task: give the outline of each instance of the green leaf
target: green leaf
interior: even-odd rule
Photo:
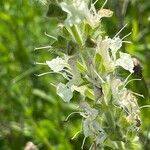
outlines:
[[[85,42],[85,46],[91,48],[96,48],[97,44],[91,37],[88,37]]]
[[[63,19],[64,20],[65,19],[67,14],[61,9],[61,7],[56,4],[51,3],[48,8],[47,15],[49,17],[54,17],[58,19]]]
[[[85,23],[84,27],[84,31],[87,36],[89,36],[93,33],[93,29],[92,28],[89,24]]]
[[[86,89],[85,94],[85,96],[89,98],[90,99],[95,100],[94,94],[92,90],[88,89]]]
[[[80,73],[85,73],[86,71],[86,65],[85,67],[82,63],[78,62],[77,63],[77,67]]]
[[[55,49],[59,49],[60,51],[65,52],[67,47],[67,40],[62,36],[58,36],[57,39],[58,40],[54,42],[51,46]]]
[[[78,44],[72,41],[69,41],[68,44],[67,49],[67,53],[68,55],[72,55],[76,53],[79,48]]]

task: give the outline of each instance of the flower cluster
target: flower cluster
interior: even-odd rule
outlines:
[[[137,140],[137,132],[140,125],[140,113],[136,97],[137,93],[131,91],[125,86],[130,82],[129,78],[134,72],[134,66],[133,59],[129,54],[118,51],[126,41],[124,40],[129,34],[122,38],[119,37],[119,33],[125,28],[125,26],[112,38],[102,35],[101,32],[97,32],[98,28],[101,31],[102,17],[111,17],[114,13],[108,9],[104,9],[107,0],[104,3],[102,7],[98,10],[94,7],[98,0],[93,3],[87,0],[64,0],[63,2],[56,4],[59,9],[67,14],[67,16],[64,20],[63,24],[59,25],[60,32],[58,36],[51,46],[54,49],[59,49],[59,56],[45,63],[54,73],[59,73],[66,79],[66,83],[59,82],[56,86],[57,94],[62,98],[64,102],[70,102],[74,95],[74,90],[82,95],[79,103],[79,110],[80,114],[83,119],[82,124],[83,133],[85,137],[83,141],[82,149],[86,138],[92,138],[93,142],[90,148],[91,150],[94,146],[102,148],[108,147],[115,149],[121,148],[122,149],[137,149],[139,148]],[[117,71],[125,69],[130,74],[126,79],[122,79],[118,76]]]

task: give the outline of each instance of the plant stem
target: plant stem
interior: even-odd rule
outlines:
[[[83,41],[81,35],[81,33],[80,33],[77,25],[73,25],[71,28],[71,30],[73,34],[74,38],[79,45],[83,45]]]

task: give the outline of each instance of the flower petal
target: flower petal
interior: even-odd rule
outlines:
[[[46,64],[55,72],[57,72],[62,71],[65,66],[66,63],[65,60],[61,59],[63,58],[58,57],[54,59],[53,59],[50,61],[46,61]]]
[[[68,15],[66,20],[65,21],[66,24],[70,26],[72,26],[72,25],[77,23],[77,24],[81,22],[85,17],[85,15],[84,11],[88,9],[88,6],[86,2],[84,1],[79,0],[75,0],[71,3],[67,2],[68,3],[64,2],[60,3],[60,5],[63,11],[67,12]]]
[[[73,94],[70,88],[65,85],[66,84],[60,83],[57,85],[57,94],[66,102],[70,102],[71,98],[72,100]]]
[[[116,59],[116,53],[118,50],[119,49],[122,47],[122,41],[119,37],[115,37],[115,38],[111,40],[111,42],[110,47],[113,58]]]
[[[134,66],[133,61],[130,55],[129,54],[120,52],[120,57],[121,58],[117,59],[116,64],[116,66],[120,66],[124,68],[126,70],[130,71],[132,74],[134,72],[133,68],[134,70]]]

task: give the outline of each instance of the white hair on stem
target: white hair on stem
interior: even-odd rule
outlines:
[[[33,50],[37,51],[35,50],[47,49],[52,48],[52,46],[48,45],[49,46],[38,47]]]
[[[132,34],[132,32],[129,33],[122,38],[121,40],[125,40],[124,39]]]
[[[126,24],[118,31],[120,32],[117,32],[115,36],[114,37],[114,38],[118,36],[126,27],[128,24]]]
[[[57,38],[53,36],[48,34],[45,32],[43,33],[48,37],[53,38],[51,39],[57,40]]]
[[[101,9],[103,9],[108,1],[109,0],[105,0],[104,4],[102,5]]]

